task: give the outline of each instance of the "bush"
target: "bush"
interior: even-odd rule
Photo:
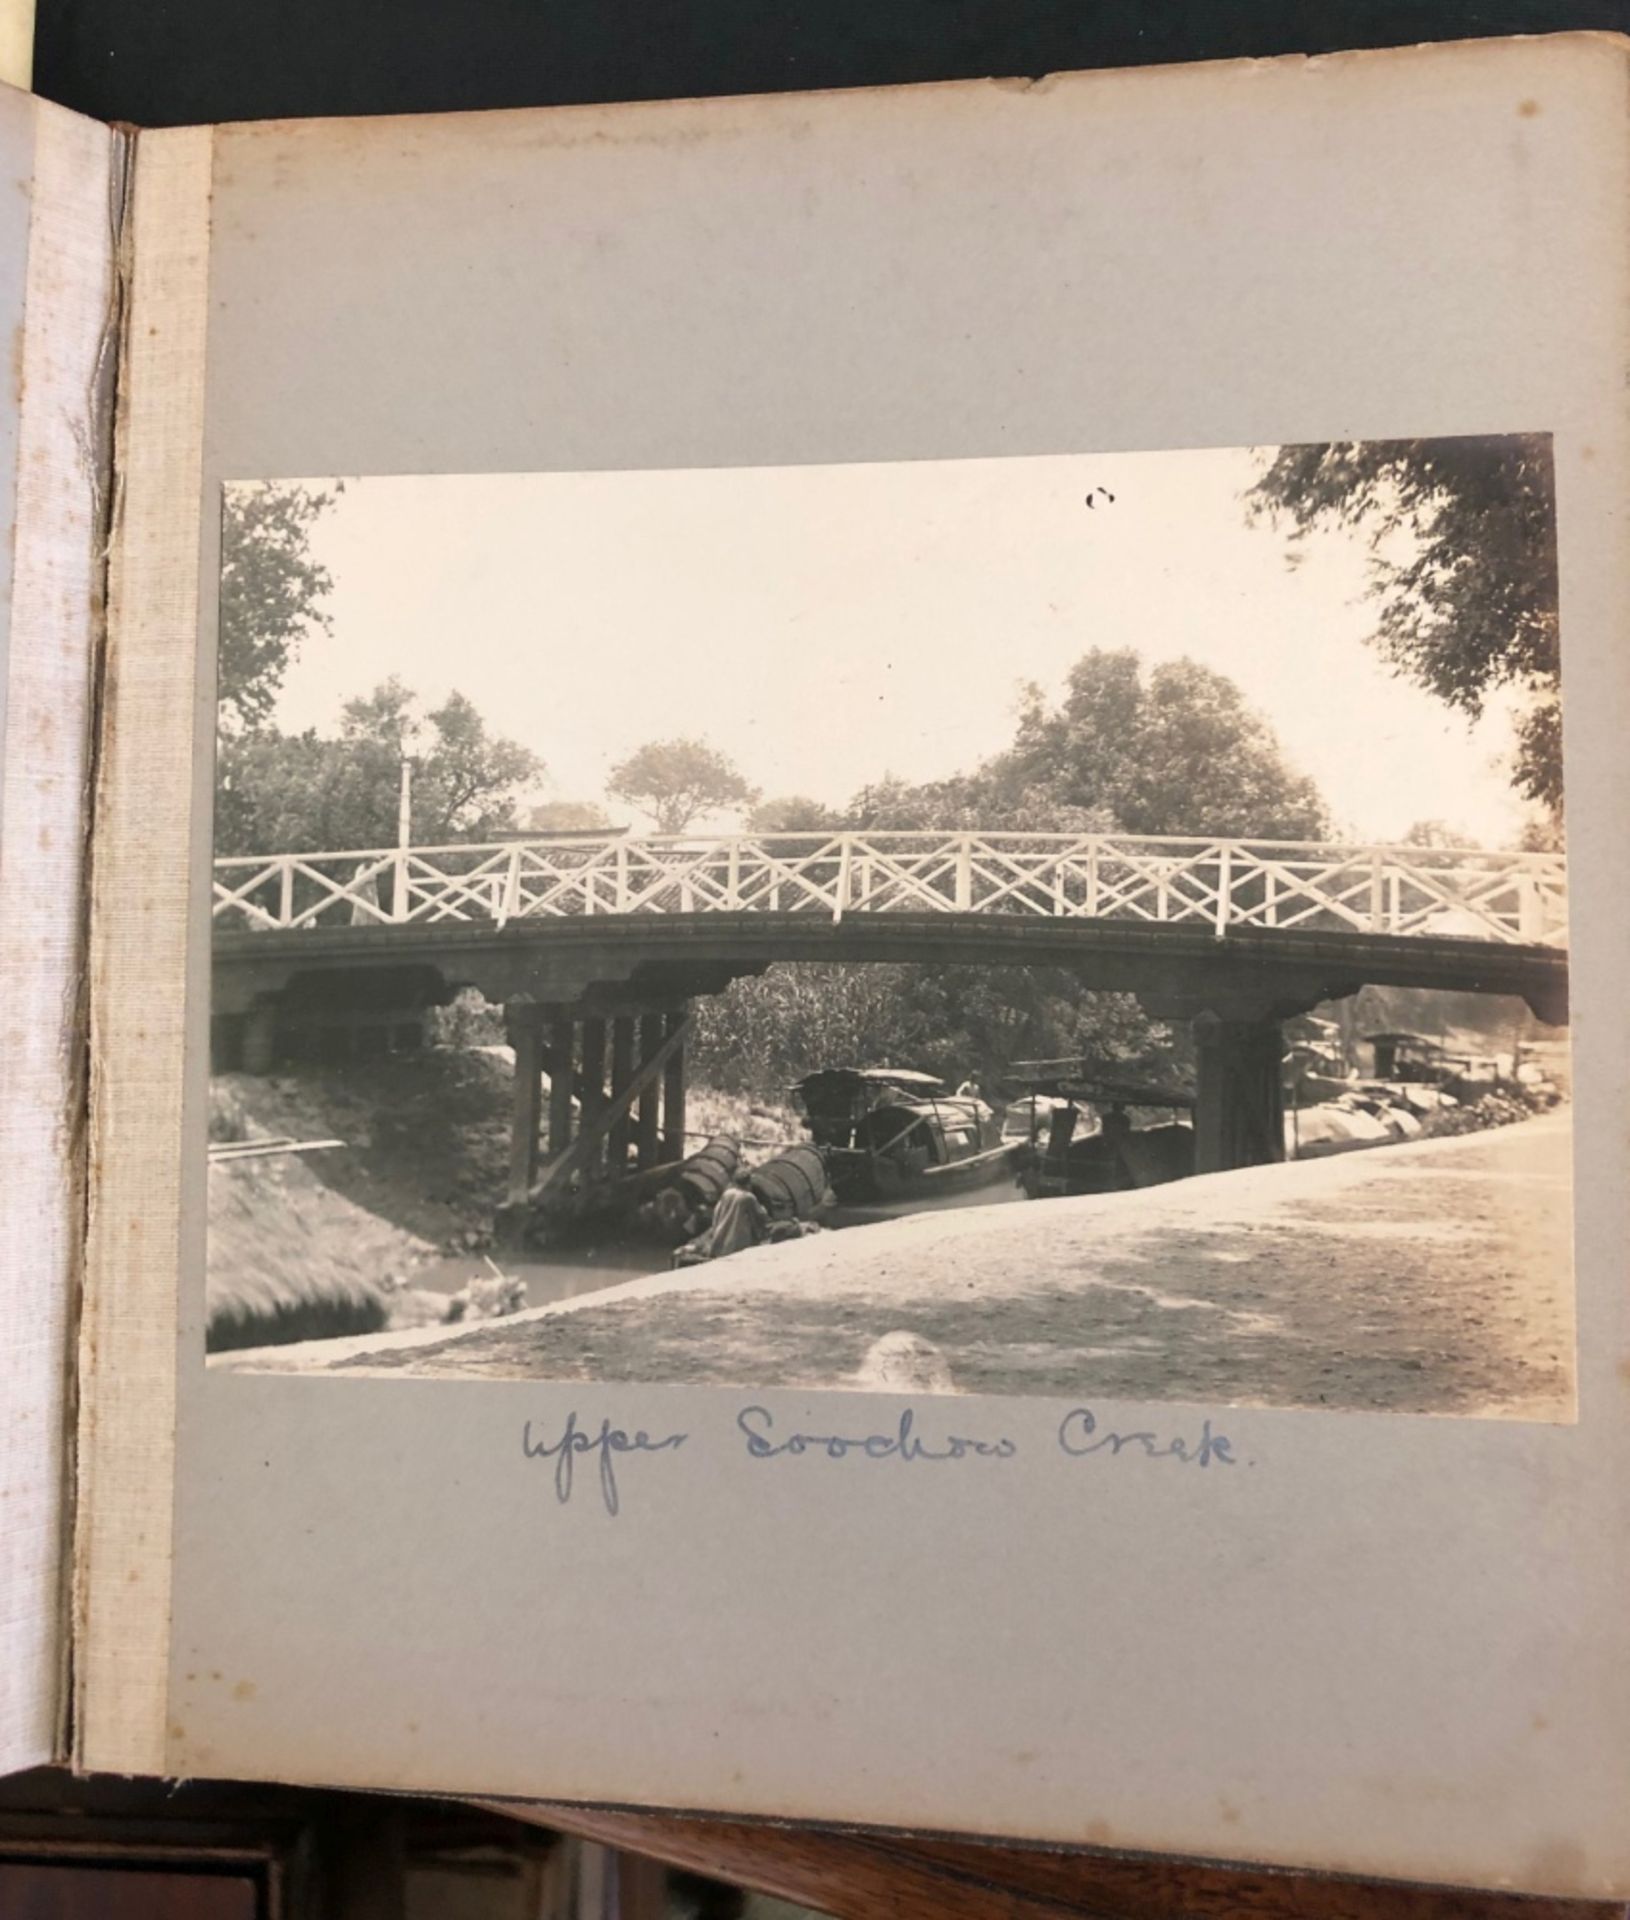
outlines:
[[[1528,1087],[1516,1082],[1505,1082],[1498,1088],[1464,1104],[1436,1109],[1422,1120],[1421,1137],[1442,1137],[1467,1134],[1520,1122],[1552,1109],[1558,1104],[1560,1096],[1551,1086]]]
[[[245,1141],[251,1137],[251,1126],[241,1095],[233,1088],[217,1081],[212,1083],[209,1096],[208,1137],[211,1142],[224,1143]]]
[[[469,1048],[506,1043],[506,1037],[502,1008],[490,1003],[473,987],[461,990],[448,1006],[428,1009],[425,1021],[426,1044],[448,1048]]]

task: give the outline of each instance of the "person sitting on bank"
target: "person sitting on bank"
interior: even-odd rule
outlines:
[[[771,1225],[769,1215],[760,1200],[743,1183],[729,1186],[721,1195],[709,1226],[675,1251],[672,1262],[675,1269],[696,1265],[763,1243],[770,1237]]]

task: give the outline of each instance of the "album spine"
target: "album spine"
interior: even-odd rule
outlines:
[[[73,1368],[87,1193],[85,976],[89,925],[86,862],[103,604],[100,579],[111,477],[111,380],[118,311],[117,244],[126,139],[107,126],[10,92],[3,99],[8,128],[22,127],[32,151],[19,315],[13,333],[4,490],[10,495],[9,608],[0,643],[0,1434],[0,1772],[64,1754],[71,1645],[68,1618],[75,1406]]]

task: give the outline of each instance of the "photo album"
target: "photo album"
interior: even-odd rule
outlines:
[[[1630,1325],[1626,1300],[1630,770],[1630,41],[1567,34],[1369,53],[813,94],[149,131],[104,127],[19,92],[0,101],[0,288],[12,373],[0,402],[0,1349],[0,1765],[547,1800],[1011,1839],[1597,1899],[1630,1897]]]

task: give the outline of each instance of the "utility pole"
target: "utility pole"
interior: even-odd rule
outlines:
[[[404,743],[401,759],[397,830],[397,847],[395,863],[392,908],[393,918],[399,921],[406,919],[408,912],[408,850],[411,845],[411,799],[412,761]]]

